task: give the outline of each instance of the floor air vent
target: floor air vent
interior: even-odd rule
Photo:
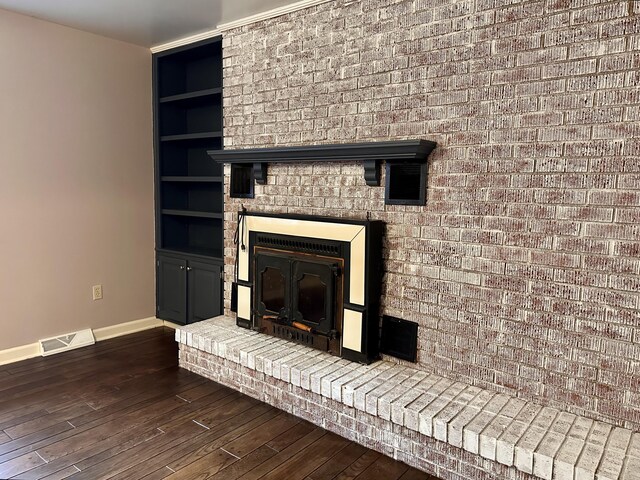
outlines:
[[[57,337],[39,340],[42,356],[46,356],[63,352],[89,345],[95,344],[95,340],[91,329],[87,329]]]

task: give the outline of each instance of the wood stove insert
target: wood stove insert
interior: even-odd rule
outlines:
[[[254,250],[254,275],[256,287],[254,291],[255,318],[256,328],[260,331],[330,352],[335,355],[340,355],[340,338],[342,330],[343,285],[344,259],[313,253],[307,253],[256,246]],[[305,245],[307,250],[314,250],[318,243],[303,240],[289,243]],[[260,234],[258,243],[264,243],[265,236]]]
[[[352,360],[367,363],[377,358],[379,349],[379,316],[381,273],[381,251],[383,223],[378,221],[337,219],[326,217],[267,214],[240,212],[240,243],[246,247],[238,250],[238,297],[237,320],[238,325],[309,346]]]

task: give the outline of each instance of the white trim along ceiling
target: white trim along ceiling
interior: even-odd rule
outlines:
[[[163,0],[54,0],[0,0],[0,8],[39,19],[148,48],[154,53],[218,35],[223,31],[324,3],[331,0],[211,0],[186,0],[178,2]]]

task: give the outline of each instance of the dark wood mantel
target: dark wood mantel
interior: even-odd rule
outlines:
[[[278,163],[297,163],[334,161],[363,161],[365,168],[365,177],[368,185],[379,185],[379,166],[381,161],[392,162],[414,162],[419,163],[426,162],[429,155],[437,143],[426,140],[402,140],[400,141],[389,141],[343,144],[335,144],[283,147],[271,147],[233,150],[216,150],[208,151],[209,156],[214,160],[221,163],[227,163],[254,164],[254,174],[257,170],[261,174],[255,178],[258,183],[264,183],[266,179],[266,167],[255,168],[255,164]],[[377,169],[377,173],[372,172]]]

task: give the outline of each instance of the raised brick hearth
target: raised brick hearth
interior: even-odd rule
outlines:
[[[313,349],[237,327],[234,319],[223,316],[176,330],[176,338],[180,344],[180,366],[236,389],[364,445],[443,478],[488,478],[492,475],[513,479],[529,478],[529,474],[549,480],[640,479],[640,433],[501,394],[393,363],[381,361],[370,365],[360,365]]]

